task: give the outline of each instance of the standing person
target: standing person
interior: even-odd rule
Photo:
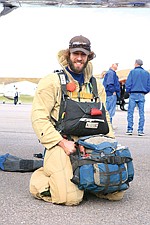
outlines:
[[[19,89],[15,88],[14,99],[14,104],[16,105],[18,102],[18,90]]]
[[[46,152],[44,158],[44,163],[43,167],[35,171],[32,175],[30,182],[30,191],[33,196],[39,199],[58,204],[73,205],[79,204],[83,198],[84,191],[78,189],[77,185],[71,182],[71,178],[73,177],[73,173],[69,155],[76,151],[75,142],[80,137],[72,136],[68,139],[57,130],[55,121],[58,121],[61,98],[61,86],[59,76],[55,73],[53,73],[41,79],[38,85],[33,102],[32,111],[32,124],[37,137],[46,149]],[[95,55],[93,51],[91,51],[91,43],[86,37],[80,36],[76,36],[71,39],[69,43],[69,48],[65,50],[61,50],[58,54],[58,61],[64,70],[72,90],[68,90],[68,95],[76,101],[79,101],[79,95],[80,97],[80,102],[91,101],[91,85],[90,80],[92,76],[92,69],[93,69],[91,61]],[[105,90],[102,84],[98,80],[97,82],[98,93],[100,99],[105,105],[106,97]],[[124,192],[120,191],[102,197],[112,200],[119,200],[123,198]],[[109,127],[109,132],[107,136],[114,138],[114,134],[111,125],[108,112],[106,110],[106,115]],[[83,146],[80,146],[80,151],[84,152]],[[74,107],[70,111],[75,112]]]
[[[100,75],[100,82],[103,83],[105,75],[107,71],[102,71],[102,73]]]
[[[104,77],[103,85],[104,85],[107,97],[106,98],[106,109],[108,110],[110,117],[110,121],[112,124],[112,119],[115,114],[116,108],[117,98],[120,97],[120,85],[118,77],[116,73],[116,71],[118,67],[118,63],[113,63],[109,70],[106,73]]]
[[[141,59],[137,59],[135,62],[135,68],[132,70],[130,72],[128,76],[125,84],[126,90],[126,92],[130,94],[129,97],[129,101],[127,118],[127,122],[128,122],[126,134],[131,135],[132,135],[133,131],[133,116],[136,105],[138,106],[139,114],[138,133],[139,136],[143,136],[144,134],[144,126],[145,118],[144,114],[145,94],[147,94],[150,90],[150,73],[142,68],[143,62]]]

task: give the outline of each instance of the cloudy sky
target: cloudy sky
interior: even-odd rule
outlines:
[[[133,68],[135,59],[140,58],[144,61],[144,69],[150,69],[150,62],[149,58],[150,50],[150,34],[149,30],[150,18],[150,8],[69,8],[47,7],[22,7],[4,16],[0,17],[0,77],[42,77],[56,69],[60,68],[57,62],[57,52],[61,49],[66,49],[68,46],[69,40],[74,36],[82,34],[90,39],[92,44],[92,50],[96,53],[96,57],[93,61],[94,67],[94,74],[98,74],[105,70],[107,70],[113,61],[119,61],[119,66],[118,70]]]

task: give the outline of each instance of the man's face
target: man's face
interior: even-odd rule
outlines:
[[[113,70],[116,71],[118,67],[118,63],[114,63],[112,66]]]
[[[87,65],[88,61],[88,55],[87,55],[84,53],[80,51],[76,51],[78,52],[70,53],[70,59],[69,57],[68,62],[70,70],[76,73],[82,73]]]

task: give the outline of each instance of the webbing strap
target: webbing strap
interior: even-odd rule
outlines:
[[[108,164],[115,164],[119,165],[130,162],[132,159],[128,157],[113,156],[109,156],[105,157],[105,156],[98,159],[94,158],[75,159],[72,163],[73,171],[75,171],[78,167],[89,164],[101,163]]]
[[[126,167],[122,168],[121,169],[121,165],[118,165],[118,170],[114,171],[110,171],[110,170],[108,165],[110,164],[105,164],[105,167],[106,171],[100,172],[102,176],[104,176],[106,180],[105,181],[105,186],[103,186],[105,194],[106,193],[107,193],[109,186],[117,186],[117,190],[119,191],[121,187],[123,181],[122,176],[123,171],[127,170],[124,168]],[[115,180],[114,183],[110,185],[110,179],[112,175],[117,175],[115,174],[119,175],[119,183],[115,183]],[[94,173],[94,179],[96,179],[95,181],[98,186],[99,186],[103,185],[100,183],[99,176],[99,171],[98,169],[98,174]]]
[[[57,72],[57,73],[59,77],[62,90],[63,94],[67,96],[67,91],[66,87],[67,81],[67,76],[62,69],[61,71]]]
[[[98,98],[98,94],[97,85],[96,78],[92,76],[90,80],[90,82],[92,85],[93,91],[92,91],[95,97],[96,100]]]
[[[66,82],[67,77],[65,76],[67,76],[62,69],[61,71],[57,71],[57,73],[59,77],[62,91],[62,95],[60,105],[59,116],[59,120],[54,122],[56,123],[56,128],[60,127],[59,128],[60,132],[61,130],[62,129],[60,125],[61,125],[63,114],[65,111],[66,106],[64,105],[66,104],[67,92],[66,86],[67,80]]]
[[[86,93],[81,91],[80,94],[80,98],[85,99],[92,99],[93,98],[93,94],[89,93]],[[70,98],[78,98],[79,96],[78,97],[78,92],[74,91],[75,92],[69,92],[68,95]]]
[[[67,97],[67,91],[66,86],[67,80],[66,82],[67,77],[67,73],[66,75],[62,69],[61,71],[57,71],[57,73],[59,77],[62,89],[63,95],[64,93]],[[92,84],[92,92],[95,98],[98,98],[98,94],[97,85],[96,78],[92,76],[90,79],[90,83]]]

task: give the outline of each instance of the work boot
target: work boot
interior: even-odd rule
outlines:
[[[105,195],[100,193],[95,193],[95,195],[99,198],[106,199],[112,201],[118,201],[122,199],[123,199],[124,193],[126,192],[122,191],[116,191],[118,192],[110,193]]]

